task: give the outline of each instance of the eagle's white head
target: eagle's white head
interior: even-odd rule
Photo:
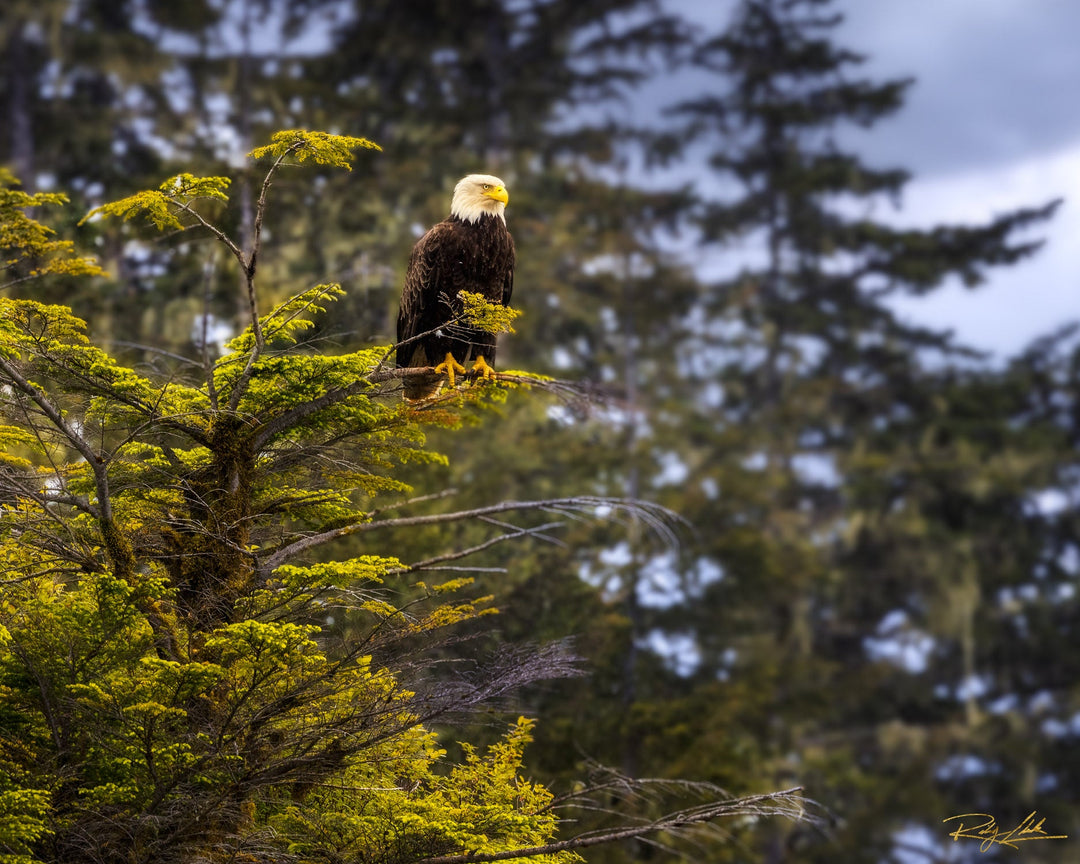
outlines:
[[[504,182],[499,178],[491,175],[477,174],[470,174],[459,181],[455,188],[451,205],[451,214],[467,222],[476,223],[484,213],[496,216],[505,223],[504,211],[509,199]]]

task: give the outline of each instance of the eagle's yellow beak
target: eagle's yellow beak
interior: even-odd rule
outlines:
[[[505,205],[508,204],[509,196],[504,186],[496,186],[486,190],[483,194],[484,196],[489,197],[501,202]]]

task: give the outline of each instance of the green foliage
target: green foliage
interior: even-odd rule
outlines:
[[[45,0],[4,5],[5,159],[27,182],[49,175],[84,211],[142,188],[153,189],[169,174],[222,175],[276,123],[337,129],[395,144],[375,164],[325,172],[302,135],[283,132],[262,158],[310,167],[276,175],[254,305],[237,301],[235,274],[190,230],[141,241],[135,224],[95,218],[83,229],[113,279],[32,282],[37,311],[5,305],[0,327],[17,318],[6,356],[103,459],[109,487],[26,391],[3,391],[0,579],[40,579],[69,593],[116,560],[135,584],[181,572],[186,589],[138,600],[167,663],[217,630],[177,613],[223,578],[319,533],[336,533],[333,563],[322,545],[227,592],[238,619],[324,628],[317,641],[336,662],[344,639],[369,640],[376,668],[393,668],[403,690],[416,690],[390,635],[416,653],[441,631],[412,632],[500,585],[498,629],[511,641],[575,635],[593,674],[525,695],[526,712],[544,717],[530,754],[534,771],[574,783],[581,751],[650,775],[703,777],[735,790],[799,781],[838,816],[827,837],[750,820],[734,827],[736,844],[694,848],[692,861],[886,861],[904,854],[892,841],[916,825],[938,838],[941,817],[980,804],[1005,822],[1037,808],[1055,831],[1076,835],[1080,770],[1075,743],[1078,520],[1073,506],[1077,472],[1076,345],[1066,337],[994,366],[892,316],[885,293],[930,294],[948,278],[975,287],[994,266],[1022,261],[1037,245],[1013,239],[1052,208],[1006,213],[983,225],[900,229],[873,221],[874,200],[896,197],[909,175],[839,150],[849,121],[866,128],[899,109],[910,83],[862,78],[858,54],[832,43],[836,15],[822,0],[749,0],[715,37],[635,0],[427,3],[337,0],[141,4],[139,16],[117,14],[126,4]],[[526,326],[498,349],[507,363],[601,384],[612,402],[584,405],[578,389],[555,411],[544,398],[514,399],[493,425],[491,408],[530,372],[447,393],[415,415],[377,414],[362,398],[299,420],[327,370],[377,404],[395,395],[380,355],[346,357],[393,330],[398,288],[416,226],[442,219],[453,181],[482,162],[515,182],[511,217]],[[519,547],[512,571],[428,587],[405,572],[412,563],[487,541],[490,522],[465,522],[425,535],[395,521],[401,488],[437,477],[457,494],[418,506],[436,511],[569,490],[651,496],[684,514],[697,530],[680,554],[652,547],[634,522],[628,538],[576,518],[561,529],[569,548],[538,542]],[[34,693],[27,674],[13,675],[0,701],[6,749],[43,744],[0,765],[6,852],[22,856],[74,834],[72,817],[52,836],[54,793],[37,766],[55,753],[7,693]],[[653,78],[659,45],[715,83],[650,129],[623,130],[603,102]],[[665,229],[696,230],[716,251],[775,232],[767,265],[712,284],[676,266],[654,240]],[[191,227],[198,213],[251,249],[240,214],[257,210],[257,178],[245,171],[222,199],[167,200],[158,217]],[[644,192],[601,181],[624,173],[604,167],[686,159],[678,174],[701,175],[703,149],[726,194],[704,201],[710,184]],[[389,757],[399,775],[377,775],[359,792],[391,815],[397,799],[424,797],[434,781]],[[281,25],[281,62],[262,62],[234,32],[256,7]],[[72,304],[106,355],[78,359],[80,334],[37,345],[33,328],[64,329],[52,303]],[[327,850],[332,829],[310,812],[310,797],[337,786],[301,781],[273,790],[324,835],[302,841]],[[88,370],[111,363],[136,372],[130,405],[86,385]],[[255,794],[220,809],[248,827],[255,857],[271,805]],[[697,671],[679,670],[647,648],[661,631],[694,648]],[[274,443],[224,460],[234,428],[263,422]],[[251,484],[259,504],[215,522],[195,505],[229,509],[231,480]],[[590,850],[590,861],[669,860],[658,846]],[[249,315],[293,298],[326,307],[328,314],[261,316],[258,333]],[[320,51],[308,39],[310,21],[331,7],[342,23]],[[928,645],[921,672],[870,648]],[[422,725],[401,749],[443,778],[453,768],[421,751]],[[1024,860],[1062,862],[1071,846],[1029,843]],[[29,277],[42,259],[13,251],[12,282]],[[328,306],[309,285],[340,280],[350,290]],[[109,539],[96,510],[104,499],[122,531]],[[233,560],[207,575],[175,562]],[[473,559],[499,569],[506,561],[490,549]],[[364,431],[335,441],[338,419]],[[646,159],[628,151],[654,133]],[[171,705],[147,684],[144,702]],[[317,347],[330,358],[297,367]],[[210,312],[209,346],[196,334]],[[27,197],[4,220],[17,226]],[[469,740],[494,737],[486,723]],[[208,839],[203,858],[224,850]]]
[[[97,215],[117,216],[127,222],[138,215],[142,215],[159,230],[184,228],[177,213],[188,209],[192,202],[203,199],[229,200],[225,192],[231,181],[226,177],[213,177],[197,178],[187,172],[165,180],[157,190],[148,190],[92,209],[78,224],[83,225]]]
[[[478,329],[493,333],[514,333],[512,322],[521,315],[521,311],[501,304],[495,304],[488,301],[482,294],[460,291],[458,295],[462,301],[463,316],[470,325]]]
[[[303,164],[308,162],[351,170],[354,157],[352,151],[358,148],[381,150],[379,145],[365,138],[354,137],[302,130],[284,130],[272,134],[271,144],[253,149],[249,156],[256,160],[272,157],[278,161],[292,160],[292,164]]]
[[[557,828],[550,791],[521,777],[523,750],[531,738],[532,722],[521,717],[508,733],[482,755],[465,744],[466,760],[447,773],[437,773],[438,760],[444,755],[430,734],[410,736],[404,748],[386,762],[372,761],[347,771],[341,787],[315,791],[301,804],[289,805],[271,824],[295,839],[293,849],[313,861],[330,861],[345,851],[382,847],[385,851],[368,859],[375,862],[420,860],[462,849],[497,853],[543,845]],[[559,864],[583,860],[574,852],[501,859],[519,863],[525,860]]]
[[[6,851],[0,852],[0,861],[4,864],[35,864],[38,860],[33,854],[34,846],[48,834],[49,792],[43,789],[24,788],[6,789],[0,788],[0,848]],[[3,786],[14,785],[19,775],[12,771],[13,766],[5,765],[5,777],[0,782]]]
[[[55,239],[55,231],[27,214],[26,209],[67,204],[68,198],[61,193],[42,193],[30,194],[13,187],[19,184],[8,170],[0,168],[0,267],[10,280],[2,288],[15,282],[48,274],[79,276],[103,275],[103,271],[93,259],[75,255],[73,241]]]
[[[0,475],[0,857],[21,864],[179,860],[281,862],[538,860],[559,864],[577,860],[576,847],[656,831],[660,821],[561,841],[553,793],[523,776],[522,757],[533,726],[524,719],[483,753],[464,743],[459,764],[446,759],[430,729],[434,724],[502,702],[507,694],[539,680],[576,675],[573,659],[559,645],[495,651],[490,661],[441,674],[444,650],[496,609],[470,575],[413,581],[412,572],[460,569],[449,563],[533,531],[511,526],[494,514],[520,510],[594,511],[600,498],[505,501],[474,511],[395,515],[416,503],[401,472],[405,463],[444,463],[424,442],[428,426],[456,427],[504,401],[512,386],[552,386],[524,373],[490,387],[465,387],[418,409],[401,399],[389,346],[323,353],[305,342],[329,306],[346,295],[336,283],[306,288],[262,313],[257,286],[267,188],[285,153],[304,152],[313,136],[293,137],[266,174],[244,250],[213,215],[225,199],[226,180],[185,175],[92,212],[126,218],[141,212],[160,228],[195,223],[231,253],[246,292],[250,326],[213,356],[207,345],[178,371],[127,364],[89,339],[86,324],[66,306],[19,298],[0,298],[0,438],[8,448]],[[406,527],[464,523],[474,518],[502,533],[479,544],[417,559],[418,544],[406,537],[382,555],[371,541]],[[738,812],[737,801],[687,812],[688,824]],[[336,165],[336,139],[314,139],[310,159]],[[363,548],[327,561],[332,543],[351,537]],[[655,521],[661,513],[641,506],[640,514]],[[683,826],[677,812],[662,827]]]
[[[301,341],[328,304],[345,296],[338,284],[317,285],[275,306],[187,380],[126,366],[87,338],[85,324],[66,307],[22,299],[0,298],[0,377],[3,381],[4,517],[0,522],[0,854],[6,862],[129,860],[124,850],[140,849],[140,861],[198,854],[223,861],[267,843],[290,860],[315,860],[347,850],[368,860],[405,861],[416,850],[498,852],[548,843],[557,828],[547,791],[520,778],[521,755],[530,727],[523,720],[499,747],[444,772],[433,736],[421,724],[476,699],[409,688],[406,645],[492,612],[487,596],[463,597],[471,579],[409,584],[402,559],[369,553],[338,561],[311,561],[309,549],[380,526],[374,501],[409,489],[396,475],[404,462],[441,460],[424,446],[423,415],[412,412],[374,376],[390,353],[388,346],[333,355],[309,350]],[[224,201],[228,180],[186,175],[92,212],[129,218],[139,212],[160,228],[175,226],[183,210],[227,244],[232,242],[196,208],[206,200]],[[263,153],[339,165],[356,139],[288,133]],[[353,638],[332,638],[333,619],[348,621]],[[479,391],[456,397],[461,408],[485,401]],[[415,787],[407,795],[395,782],[404,776]]]

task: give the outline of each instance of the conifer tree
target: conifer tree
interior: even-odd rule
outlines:
[[[897,525],[909,497],[895,486],[901,451],[883,452],[871,443],[886,434],[897,447],[919,449],[935,427],[932,406],[950,390],[939,369],[975,358],[948,336],[903,321],[888,304],[894,294],[925,295],[951,279],[975,288],[990,267],[1020,263],[1040,244],[1016,239],[1017,232],[1049,218],[1057,203],[998,216],[986,225],[899,229],[868,215],[870,202],[897,200],[908,178],[906,171],[873,169],[842,146],[844,125],[872,126],[900,108],[908,81],[878,83],[855,77],[862,57],[835,44],[830,33],[841,22],[826,0],[744,0],[724,33],[700,43],[692,62],[715,76],[715,90],[672,107],[682,140],[706,145],[721,193],[702,200],[693,218],[705,245],[722,250],[736,240],[753,242],[757,254],[733,276],[709,286],[691,323],[684,350],[699,396],[679,422],[689,438],[681,452],[697,487],[679,510],[709,531],[702,541],[713,578],[692,599],[658,616],[657,625],[674,635],[691,631],[697,684],[678,714],[696,717],[686,753],[710,766],[714,780],[800,778],[815,788],[847,826],[827,843],[814,844],[801,830],[785,828],[758,847],[757,860],[835,860],[840,842],[845,861],[879,861],[894,853],[905,825],[937,830],[926,802],[937,801],[934,775],[946,762],[944,751],[929,747],[901,768],[893,759],[904,747],[888,735],[907,729],[924,742],[947,707],[918,676],[883,659],[881,630],[903,609],[956,607],[945,586],[958,577],[952,541],[928,537],[921,580],[866,535],[867,523]],[[851,557],[849,549],[866,541],[877,553]],[[885,493],[866,509],[868,486]],[[923,514],[929,525],[938,525],[942,514]],[[913,472],[934,470],[916,459]]]
[[[654,155],[668,157],[684,142],[707,147],[722,195],[702,198],[692,217],[705,246],[717,251],[752,242],[758,254],[730,278],[703,287],[700,302],[670,323],[684,328],[676,357],[677,382],[641,379],[651,457],[666,443],[685,482],[666,489],[662,460],[645,460],[643,482],[701,532],[676,566],[652,554],[607,570],[623,583],[643,588],[658,571],[668,597],[648,597],[631,632],[641,643],[667,647],[674,674],[665,675],[652,658],[642,658],[635,709],[591,739],[576,725],[564,733],[611,757],[611,736],[631,736],[648,772],[691,773],[739,789],[797,778],[815,786],[846,826],[827,838],[785,825],[773,836],[757,835],[755,860],[835,860],[840,842],[844,860],[881,861],[905,842],[904,826],[935,832],[934,811],[964,806],[935,787],[935,772],[950,769],[948,746],[906,749],[904,729],[923,742],[933,735],[935,718],[957,707],[937,701],[942,680],[925,681],[882,653],[890,643],[879,628],[896,621],[901,599],[945,621],[952,545],[976,542],[927,538],[921,586],[884,551],[884,535],[903,549],[893,471],[935,424],[931,407],[957,395],[941,368],[978,359],[944,334],[909,324],[894,314],[888,299],[899,292],[923,296],[953,278],[975,288],[990,267],[1019,263],[1040,245],[1015,239],[1019,231],[1051,216],[1055,203],[1000,216],[985,225],[902,230],[868,216],[870,202],[897,200],[908,178],[906,171],[872,169],[842,147],[844,125],[871,126],[900,108],[908,81],[877,83],[854,77],[862,57],[834,44],[830,33],[840,21],[826,2],[741,2],[729,30],[698,45],[692,62],[715,76],[711,93],[673,106],[672,117],[686,122],[672,134],[654,137]],[[575,716],[619,716],[618,651],[602,675],[611,696],[593,686]],[[1016,492],[1042,483],[1034,471],[1008,481]],[[730,849],[719,849],[699,860],[733,860]],[[1024,457],[1046,467],[1056,457],[1045,452]],[[665,320],[662,303],[651,309],[649,327]],[[1012,386],[987,373],[981,387]],[[942,641],[942,651],[958,646],[955,632]],[[987,572],[982,592],[1004,577]],[[921,524],[936,525],[941,513],[925,513]],[[634,469],[622,464],[608,476],[626,476]],[[1004,483],[992,469],[979,482]],[[988,416],[972,435],[999,422]],[[871,543],[867,519],[882,533]],[[947,687],[962,691],[963,672]],[[1003,529],[979,528],[985,540]],[[869,503],[867,489],[883,494]]]
[[[402,462],[439,462],[422,440],[425,425],[460,423],[463,414],[499,400],[506,386],[538,379],[502,374],[498,384],[457,389],[419,407],[402,401],[395,380],[410,371],[389,371],[391,345],[332,355],[303,345],[313,318],[342,293],[339,285],[319,284],[266,310],[261,295],[262,216],[277,171],[313,163],[347,169],[367,139],[287,130],[250,154],[265,166],[249,246],[243,247],[218,225],[230,178],[181,174],[87,215],[145,220],[157,229],[209,235],[235,261],[244,285],[250,325],[218,357],[159,376],[125,366],[93,343],[70,308],[6,297],[0,304],[3,462],[0,466],[0,815],[0,860],[7,862],[274,862],[331,861],[469,864],[501,860],[575,861],[578,848],[661,832],[676,836],[729,815],[803,812],[794,790],[737,801],[704,784],[692,785],[697,801],[650,820],[557,838],[562,807],[642,794],[657,785],[599,771],[561,799],[521,774],[522,754],[533,724],[522,717],[484,752],[464,744],[461,762],[441,768],[445,751],[429,724],[487,707],[529,682],[575,674],[574,661],[560,644],[503,650],[448,675],[437,675],[422,657],[451,629],[492,612],[491,597],[457,597],[468,577],[430,583],[413,579],[478,550],[457,548],[418,562],[407,545],[394,556],[371,545],[345,559],[316,554],[345,536],[375,538],[390,528],[450,525],[499,516],[484,549],[536,530],[507,523],[505,514],[613,509],[662,526],[666,513],[648,504],[589,496],[533,501],[500,501],[462,512],[419,514],[396,470]],[[0,217],[13,260],[40,258],[42,272],[93,272],[22,209],[61,201],[57,197],[22,195],[0,199]]]

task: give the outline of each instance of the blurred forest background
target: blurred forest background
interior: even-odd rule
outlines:
[[[419,232],[446,214],[453,182],[472,170],[505,178],[519,260],[513,304],[527,313],[500,346],[498,368],[516,367],[589,384],[604,396],[588,405],[516,393],[498,418],[438,442],[451,467],[415,470],[418,494],[454,487],[453,505],[582,494],[638,496],[670,507],[687,521],[678,543],[665,545],[642,528],[571,524],[555,544],[534,540],[487,560],[476,591],[498,595],[497,638],[518,641],[573,637],[590,675],[523,694],[521,710],[542,719],[528,761],[534,777],[557,786],[593,758],[640,776],[708,779],[739,795],[800,785],[834,817],[825,830],[783,822],[732,825],[732,844],[701,850],[700,862],[831,862],[1080,861],[1080,597],[1080,523],[1077,518],[1080,342],[1068,327],[1002,363],[892,313],[893,297],[924,297],[953,280],[975,289],[993,268],[1023,265],[1054,202],[968,224],[897,230],[873,214],[898,198],[908,178],[903,166],[871,166],[841,146],[843,129],[868,128],[902,108],[909,81],[868,80],[857,49],[837,40],[838,13],[828,0],[742,0],[725,30],[711,34],[643,0],[7,0],[0,11],[0,158],[28,188],[70,194],[66,235],[101,258],[109,278],[31,283],[36,299],[71,304],[98,342],[126,359],[162,366],[233,336],[245,297],[206,241],[146,239],[127,225],[74,225],[91,207],[157,184],[178,171],[223,175],[243,169],[243,155],[279,128],[308,128],[371,138],[385,149],[346,175],[277,183],[262,272],[267,304],[321,281],[341,281],[350,294],[324,321],[312,344],[336,348],[391,341],[404,265]],[[958,813],[989,812],[1007,831],[1034,809],[1065,840],[980,851],[977,841],[952,842],[942,819]],[[663,849],[635,843],[589,853],[591,862],[666,860]],[[661,113],[628,126],[626,105],[661,87],[669,98]],[[730,276],[706,281],[693,266],[703,252],[729,254]],[[249,224],[253,191],[233,189],[236,224]]]

